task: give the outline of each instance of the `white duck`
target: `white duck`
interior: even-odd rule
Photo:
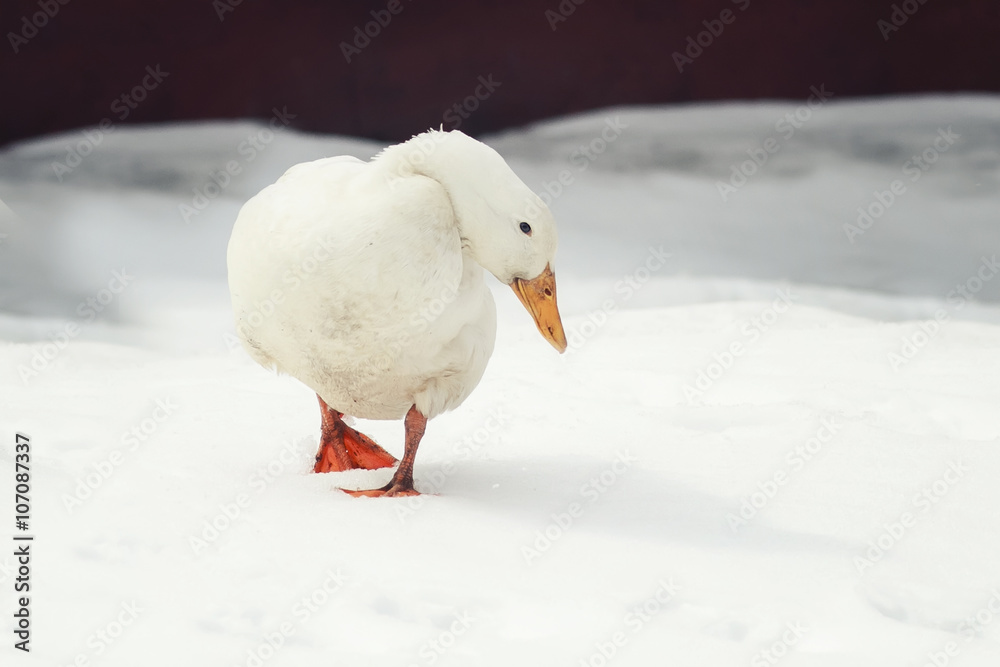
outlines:
[[[513,173],[498,152],[460,132],[429,131],[385,150],[367,163],[345,155],[297,165],[242,206],[228,246],[228,272],[237,332],[249,354],[262,365],[296,377],[318,394],[322,415],[322,435],[314,472],[392,466],[396,458],[343,422],[344,413],[368,419],[405,419],[405,455],[388,485],[354,495],[413,495],[413,462],[427,420],[462,403],[480,381],[494,346],[496,327],[495,304],[483,278],[483,268],[512,287],[545,338],[562,353],[567,345],[557,306],[555,279],[551,268],[557,241],[556,226],[547,206]]]

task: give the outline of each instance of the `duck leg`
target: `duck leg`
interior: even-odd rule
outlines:
[[[426,417],[420,413],[414,404],[409,410],[404,420],[405,432],[405,451],[399,466],[388,484],[378,489],[355,491],[347,492],[356,497],[364,496],[373,497],[414,496],[420,494],[413,488],[413,465],[418,446],[424,433],[427,421]]]
[[[318,397],[322,416],[321,431],[321,440],[314,467],[314,472],[319,473],[345,470],[358,468],[373,469],[393,466],[397,460],[368,437],[347,425],[343,420],[343,413],[329,407],[322,398]]]

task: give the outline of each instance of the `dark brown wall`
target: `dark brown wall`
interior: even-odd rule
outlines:
[[[297,128],[396,140],[441,123],[454,128],[457,115],[444,116],[448,109],[476,91],[480,75],[501,83],[460,126],[469,133],[500,129],[559,114],[615,104],[656,103],[735,98],[805,98],[810,86],[824,84],[839,97],[930,91],[1000,91],[1000,4],[996,0],[818,1],[721,0],[672,2],[588,0],[577,6],[570,0],[540,2],[475,0],[459,3],[399,0],[402,9],[348,64],[339,46],[388,2],[244,1],[219,16],[219,7],[238,0],[165,1],[105,0],[40,0],[55,15],[14,53],[9,34],[23,33],[23,18],[41,12],[39,0],[2,2],[0,58],[0,142],[112,120],[120,122],[111,103],[143,80],[145,67],[158,65],[169,75],[129,114],[125,122],[270,116],[272,107],[287,107]],[[724,10],[732,11],[732,22],[680,73],[671,58]],[[877,22],[893,15],[893,5],[917,10],[885,40]],[[561,6],[576,8],[553,30],[545,13]]]

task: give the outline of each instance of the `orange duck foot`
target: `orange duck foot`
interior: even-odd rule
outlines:
[[[413,488],[413,464],[417,449],[425,430],[427,419],[417,409],[415,404],[408,412],[404,420],[405,430],[405,445],[404,456],[391,480],[387,485],[377,489],[352,491],[344,491],[355,497],[391,497],[414,496],[421,495]]]
[[[405,484],[400,484],[391,482],[385,486],[377,489],[350,491],[345,489],[345,492],[354,497],[394,497],[417,496],[422,495],[412,487],[412,482]]]
[[[394,466],[398,460],[368,437],[344,423],[342,413],[329,407],[323,400],[319,398],[322,418],[320,446],[315,460],[314,473],[336,472],[352,469],[376,469]]]

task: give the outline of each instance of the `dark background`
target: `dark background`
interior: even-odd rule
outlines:
[[[21,138],[100,123],[103,118],[129,123],[218,118],[270,118],[274,107],[287,109],[299,129],[398,140],[445,122],[448,109],[474,93],[481,75],[501,84],[460,127],[470,135],[523,124],[539,119],[603,106],[731,99],[805,99],[811,86],[824,85],[839,98],[933,91],[1000,91],[1000,4],[996,0],[820,1],[715,0],[711,2],[587,0],[578,6],[569,0],[544,2],[475,0],[459,3],[399,0],[402,10],[348,63],[341,49],[387,2],[328,2],[280,0],[153,1],[115,0],[40,0],[57,13],[14,51],[9,33],[24,34],[24,19],[43,11],[36,1],[2,1],[0,144]],[[680,73],[671,56],[728,8],[735,19]],[[147,66],[158,66],[170,75],[121,121],[110,105],[142,81]],[[886,40],[878,24],[905,6],[915,12]],[[553,31],[545,11],[561,7],[574,9]]]

